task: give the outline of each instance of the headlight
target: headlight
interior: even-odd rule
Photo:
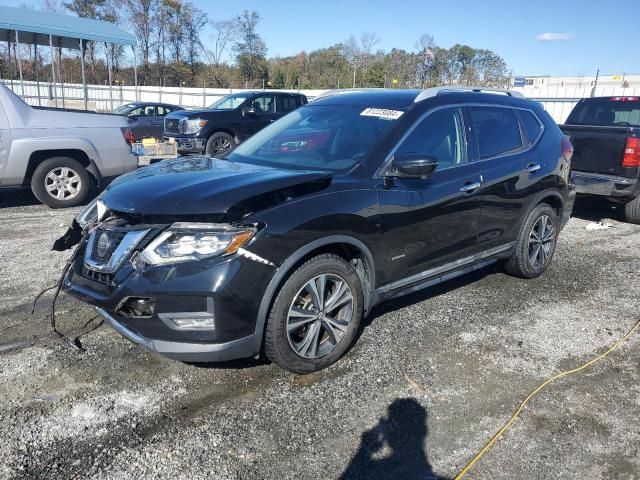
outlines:
[[[76,222],[83,228],[87,225],[91,223],[95,223],[101,220],[105,213],[107,209],[106,205],[102,202],[98,196],[83,209],[75,218]]]
[[[207,120],[198,118],[194,119],[188,119],[182,121],[182,129],[183,133],[188,134],[193,134],[197,133],[207,124]]]
[[[171,227],[162,233],[147,246],[140,254],[140,259],[146,263],[154,265],[159,265],[196,260],[222,255],[226,255],[234,253],[251,238],[255,235],[256,229],[249,227],[235,227],[230,225],[220,224],[192,223],[174,223]]]

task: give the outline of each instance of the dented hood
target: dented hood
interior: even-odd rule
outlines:
[[[331,180],[328,172],[288,170],[228,161],[203,156],[160,162],[122,176],[115,180],[100,197],[109,209],[115,211],[145,215],[191,215],[224,214],[231,217],[239,217],[326,187]]]

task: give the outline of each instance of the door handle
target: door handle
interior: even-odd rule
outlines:
[[[481,183],[479,182],[475,182],[473,183],[467,183],[463,186],[460,189],[461,192],[468,193],[472,193],[479,189],[481,187]]]
[[[541,165],[537,163],[529,163],[525,169],[525,171],[528,173],[534,173],[541,169]]]

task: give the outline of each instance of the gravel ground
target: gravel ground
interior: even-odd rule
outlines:
[[[54,283],[69,253],[49,252],[52,241],[63,233],[77,210],[54,211],[38,204],[27,195],[0,191],[0,478],[95,478],[106,479],[173,478],[256,479],[394,479],[452,478],[498,429],[528,392],[551,374],[576,366],[600,352],[637,322],[640,303],[640,227],[617,222],[617,212],[604,205],[580,200],[574,217],[561,235],[553,264],[544,277],[529,281],[511,278],[494,267],[379,307],[367,322],[356,345],[342,361],[322,373],[297,376],[256,360],[198,367],[164,359],[135,346],[104,326],[81,337],[87,352],[79,353],[50,335],[44,303],[30,316],[30,301],[39,290]],[[559,478],[584,479],[640,479],[640,335],[636,334],[610,357],[581,374],[553,384],[529,404],[518,421],[466,477],[470,479]],[[93,311],[70,299],[60,299],[60,326],[67,334],[97,325]],[[592,230],[586,226],[607,217],[612,229]]]

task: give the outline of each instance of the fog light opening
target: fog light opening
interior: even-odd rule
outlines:
[[[187,330],[210,330],[214,329],[214,317],[204,317],[202,318],[169,318],[168,320],[174,324],[176,329]]]
[[[127,297],[121,301],[115,312],[118,316],[129,318],[149,318],[153,316],[155,308],[155,299],[146,297]]]

